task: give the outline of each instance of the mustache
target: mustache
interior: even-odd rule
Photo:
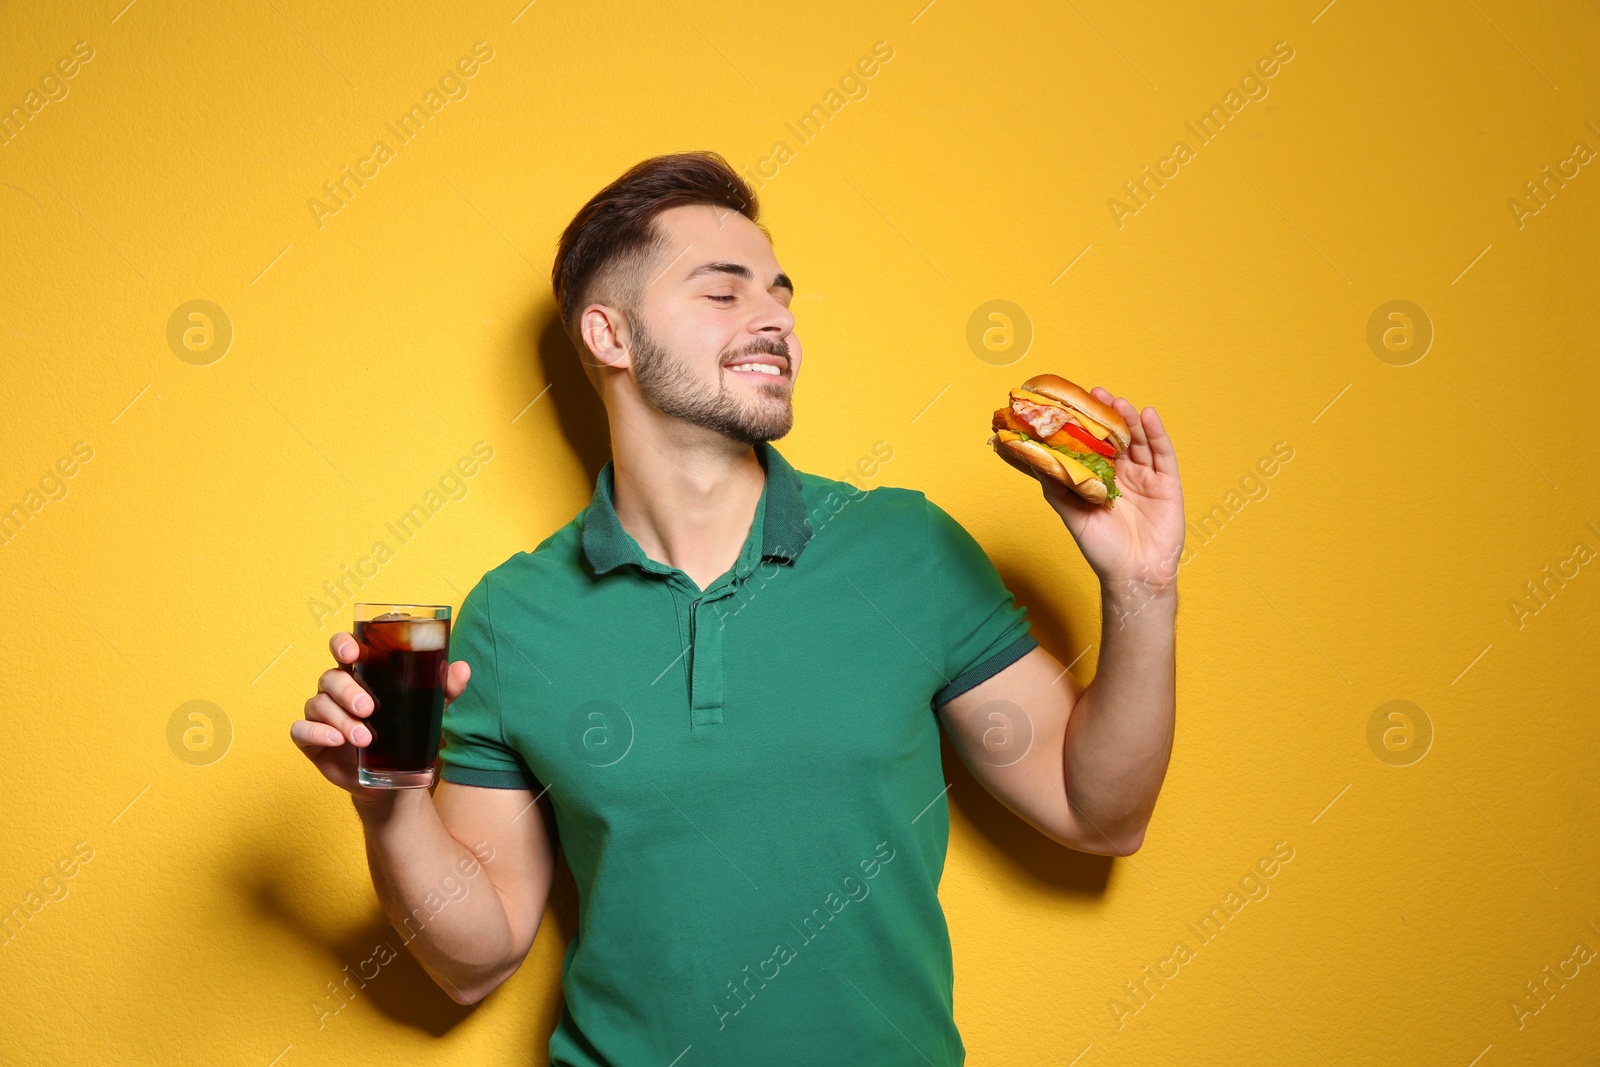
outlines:
[[[740,358],[757,353],[769,354],[781,356],[787,360],[791,358],[791,353],[786,341],[767,338],[761,338],[739,351],[730,354],[723,360],[724,364],[730,363]]]

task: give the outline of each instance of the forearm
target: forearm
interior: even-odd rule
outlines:
[[[409,950],[434,980],[455,998],[475,997],[484,987],[492,987],[513,964],[513,936],[504,907],[481,863],[492,860],[492,849],[480,855],[451,835],[442,821],[427,789],[407,789],[373,800],[354,799],[365,835],[366,851],[374,888],[387,917]]]
[[[1082,692],[1069,717],[1063,751],[1069,805],[1092,832],[1123,852],[1132,852],[1140,844],[1168,766],[1174,734],[1175,710],[1175,646],[1176,586],[1156,588],[1134,583],[1102,583],[1102,647],[1094,681]]]

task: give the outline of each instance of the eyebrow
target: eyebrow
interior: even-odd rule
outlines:
[[[748,280],[754,280],[754,273],[743,264],[727,261],[711,261],[697,267],[687,275],[685,280],[691,280],[703,276],[717,274],[730,274]],[[774,279],[772,285],[786,289],[793,295],[795,290],[792,281],[785,273],[779,272]]]

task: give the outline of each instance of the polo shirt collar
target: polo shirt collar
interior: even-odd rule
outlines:
[[[809,523],[798,474],[769,441],[755,442],[755,451],[767,474],[757,512],[764,515],[761,536],[761,558],[794,563],[814,532]],[[584,516],[582,539],[583,549],[596,575],[603,575],[629,562],[643,568],[647,560],[637,543],[621,526],[614,507],[614,461],[608,461],[599,473],[593,496]]]

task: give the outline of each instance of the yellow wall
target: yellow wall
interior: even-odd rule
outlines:
[[[983,541],[1056,655],[1092,677],[1099,623],[1093,578],[1039,493],[985,450],[987,416],[1011,384],[1046,369],[1158,406],[1178,444],[1190,519],[1224,508],[1183,564],[1178,747],[1145,849],[1117,863],[1058,849],[997,806],[947,751],[955,829],[943,893],[957,956],[957,1014],[974,1064],[1555,1064],[1600,1047],[1594,678],[1600,537],[1594,299],[1600,195],[1600,18],[1590,4],[1118,4],[836,3],[760,9],[712,3],[410,5],[54,3],[11,5],[0,41],[0,107],[20,106],[75,45],[90,53],[0,149],[4,253],[0,506],[39,504],[0,549],[9,744],[0,907],[42,905],[0,950],[6,1062],[340,1064],[393,1055],[438,1064],[543,1062],[575,900],[566,874],[527,966],[477,1011],[456,1007],[403,954],[336,1014],[327,988],[395,937],[374,902],[355,818],[287,739],[347,609],[322,618],[307,604],[384,540],[392,550],[365,597],[458,603],[484,570],[540,540],[583,506],[605,452],[601,417],[554,325],[547,278],[555,237],[582,201],[633,162],[659,152],[711,146],[758,178],[808,354],[787,454],[800,468],[840,477],[880,439],[895,449],[876,482],[925,489]],[[408,544],[385,531],[479,441],[493,454]],[[1207,145],[1186,130],[1281,41],[1292,55]],[[386,129],[481,41],[493,53],[408,144]],[[1280,843],[1292,856],[1209,944],[1187,931]],[[1434,334],[1427,352],[1368,346],[1368,319],[1395,299],[1420,306]],[[1031,348],[994,351],[968,343],[970,319],[991,300],[1010,301],[1030,325]],[[192,300],[220,308],[232,340],[193,352],[167,337]],[[1183,139],[1192,157],[1145,203],[1107,204]],[[1527,988],[1546,965],[1573,974],[1535,1015]],[[371,176],[343,204],[307,205],[358,164]],[[212,747],[184,748],[192,701],[210,703]],[[1523,189],[1549,166],[1577,172],[1541,206]],[[1148,966],[1178,973],[1141,1003],[1123,988]],[[838,109],[803,143],[785,124],[830,103]],[[1431,742],[1405,741],[1390,701],[1406,701]],[[827,98],[876,45],[893,57]],[[1257,482],[1249,474],[1282,441],[1293,458]],[[1524,585],[1568,572],[1538,606]]]

